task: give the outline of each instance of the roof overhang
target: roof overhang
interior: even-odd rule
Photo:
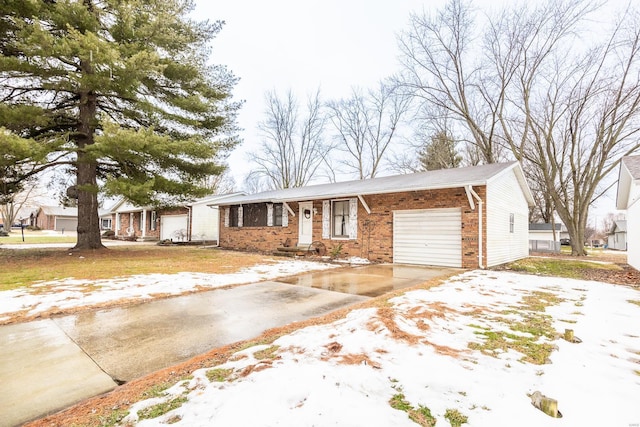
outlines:
[[[634,180],[632,175],[625,163],[621,161],[620,167],[616,199],[616,209],[621,210],[626,210],[629,206],[629,198],[632,184]]]

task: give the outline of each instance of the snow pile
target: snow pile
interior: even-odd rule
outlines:
[[[466,419],[469,426],[570,426],[591,425],[626,426],[640,423],[640,322],[640,292],[629,288],[594,282],[521,275],[515,273],[474,271],[453,278],[440,287],[410,292],[389,300],[390,305],[352,311],[346,318],[327,325],[308,327],[277,339],[272,346],[257,346],[238,352],[226,364],[196,371],[191,379],[177,383],[161,397],[135,403],[125,421],[140,426],[171,425],[182,426],[236,425],[270,426],[274,425],[415,426],[407,412],[427,413],[427,407],[439,426],[451,425],[447,418]],[[510,346],[491,349],[490,341],[503,332],[509,342],[531,337],[534,348],[551,346],[550,363],[537,364],[525,361],[526,355]],[[572,328],[583,343],[573,344],[554,335],[537,337],[517,325],[544,324],[561,334],[565,328]],[[535,390],[555,399],[564,418],[551,418],[534,407],[529,397]],[[174,409],[154,419],[144,419],[151,410],[172,401]],[[404,410],[394,409],[390,400],[403,403]]]
[[[157,295],[177,295],[205,288],[214,288],[228,285],[250,283],[298,274],[303,272],[336,268],[332,264],[298,260],[281,260],[270,264],[263,264],[243,269],[237,273],[221,274],[193,273],[185,272],[173,274],[150,274],[100,280],[78,280],[73,278],[39,283],[26,288],[0,292],[0,315],[8,315],[0,318],[0,320],[7,319],[11,313],[26,311],[28,316],[44,312],[53,308],[66,309],[83,306],[88,306],[125,299],[150,299]]]

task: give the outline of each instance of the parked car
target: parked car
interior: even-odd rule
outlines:
[[[570,246],[571,244],[571,243],[570,239],[566,238],[562,238],[561,240],[560,238],[560,244],[564,246]]]

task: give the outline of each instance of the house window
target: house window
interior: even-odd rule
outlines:
[[[339,201],[332,201],[332,237],[345,238],[349,238],[349,200],[343,200]]]
[[[282,226],[283,224],[283,204],[279,203],[273,205],[273,226]]]
[[[238,206],[231,206],[229,209],[229,226],[232,227],[238,227]]]
[[[157,213],[156,211],[152,211],[151,213],[150,220],[150,227],[149,229],[153,231],[154,230],[156,230],[157,226]]]
[[[267,226],[267,208],[266,203],[262,203],[258,204],[249,204],[243,205],[243,227],[262,227]]]
[[[103,218],[101,221],[101,228],[104,230],[111,230],[112,224],[112,219],[110,218]]]
[[[510,213],[509,223],[509,227],[510,233],[514,233],[514,221],[515,221],[514,217],[515,217],[514,213]]]

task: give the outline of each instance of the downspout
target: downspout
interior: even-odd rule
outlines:
[[[187,241],[190,242],[191,242],[191,236],[192,210],[191,206],[186,206],[186,207],[188,210],[188,214],[187,221],[188,219],[187,228]]]
[[[472,210],[476,208],[474,207],[473,200],[470,195],[474,197],[478,203],[478,222],[479,220],[478,229],[478,262],[479,268],[484,269],[483,260],[483,200],[479,196],[473,189],[472,186],[468,185],[469,186],[465,186],[465,190],[469,199]]]

